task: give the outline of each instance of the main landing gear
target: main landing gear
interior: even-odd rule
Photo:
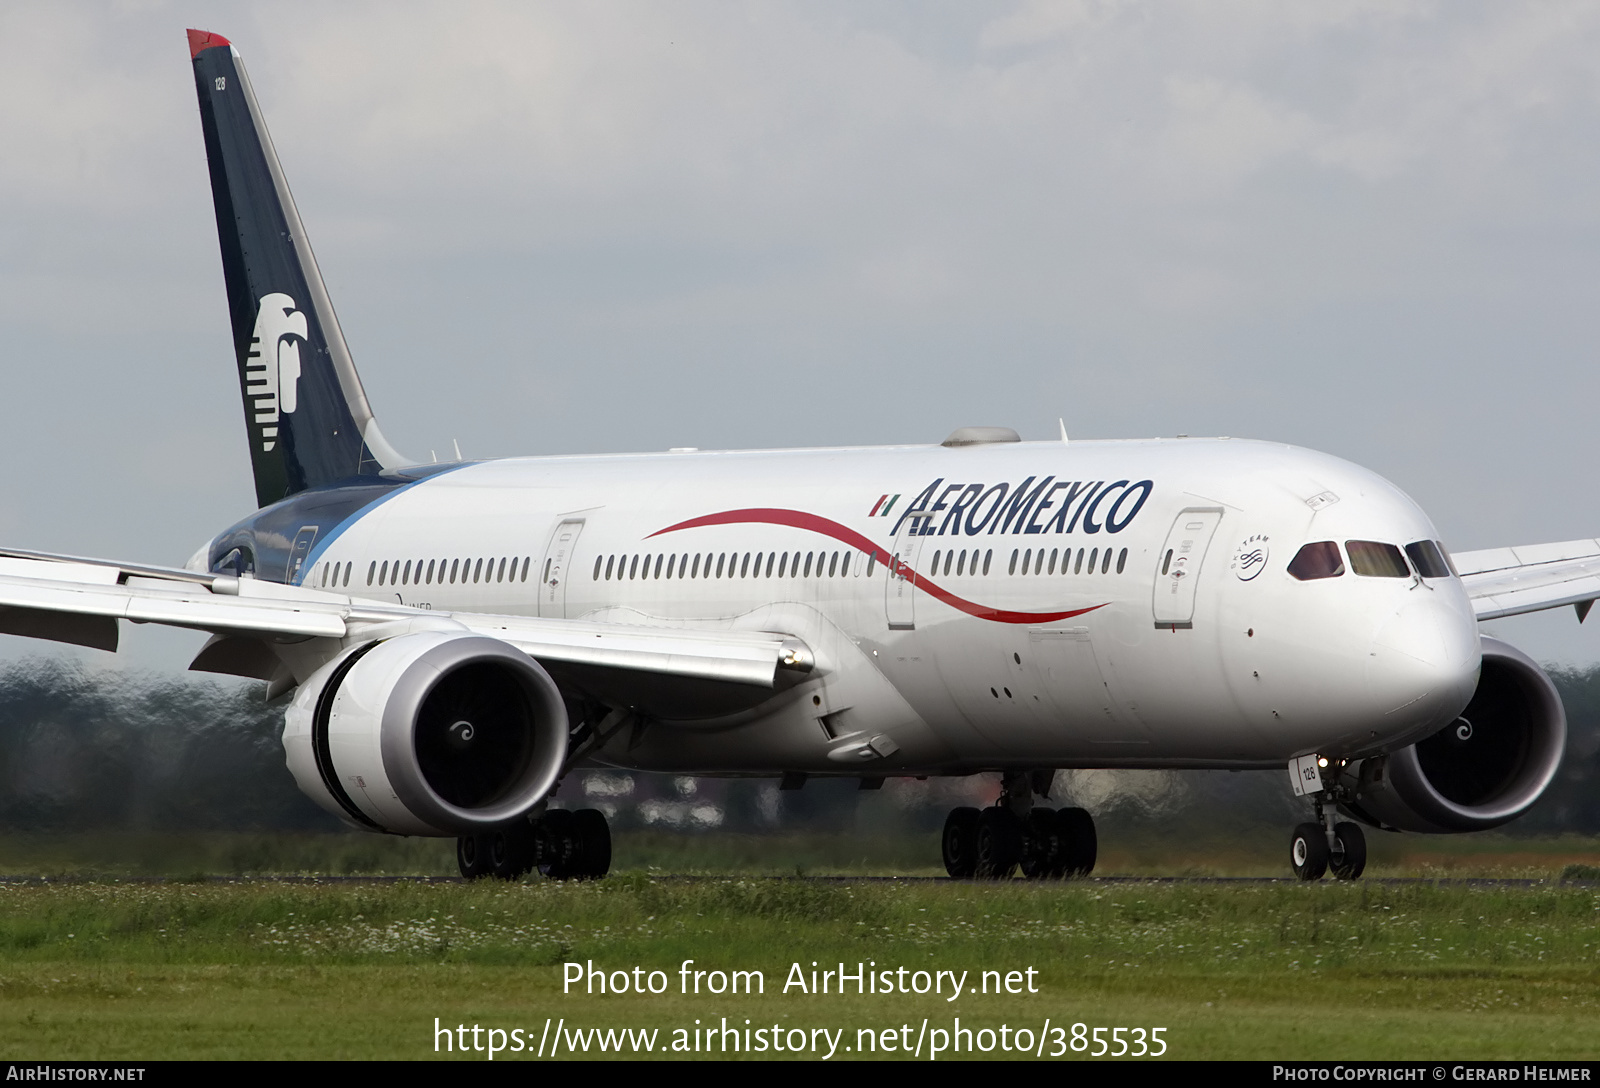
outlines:
[[[1003,776],[1002,794],[994,806],[981,810],[972,807],[954,808],[947,818],[942,837],[942,854],[946,870],[953,879],[1009,879],[1019,866],[1025,878],[1046,879],[1089,875],[1097,857],[1097,838],[1092,817],[1082,808],[1051,809],[1032,806],[1033,792],[1046,796],[1051,773],[1047,771],[1030,775],[1010,771]]]
[[[1367,860],[1367,849],[1364,833],[1359,825],[1349,822],[1334,822],[1333,814],[1324,803],[1325,793],[1312,794],[1317,821],[1302,823],[1294,829],[1290,844],[1291,864],[1296,878],[1305,881],[1319,880],[1328,870],[1340,880],[1353,880],[1361,876]]]
[[[470,880],[492,876],[505,880],[516,880],[537,868],[546,878],[562,880],[604,878],[611,863],[611,837],[605,816],[596,809],[565,810],[548,809],[539,816],[518,820],[496,830],[460,837],[457,841],[458,866],[462,876]]]

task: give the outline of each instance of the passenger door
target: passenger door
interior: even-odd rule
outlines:
[[[301,527],[293,541],[289,554],[286,571],[286,584],[296,584],[297,578],[310,552],[313,543],[319,532],[319,526],[311,525]]]
[[[1158,567],[1155,579],[1153,606],[1154,625],[1159,628],[1186,629],[1193,627],[1197,579],[1208,547],[1222,517],[1222,510],[1215,508],[1189,508],[1179,513],[1157,558]]]
[[[915,628],[914,599],[916,591],[917,569],[923,538],[921,534],[931,515],[925,510],[911,512],[903,520],[893,546],[893,552],[886,579],[886,617],[890,630],[909,630]]]
[[[552,532],[541,568],[541,578],[538,593],[538,615],[542,617],[565,618],[566,585],[578,538],[585,523],[583,519],[569,519],[561,522]]]

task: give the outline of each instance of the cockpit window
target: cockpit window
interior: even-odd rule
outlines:
[[[1299,580],[1312,580],[1337,577],[1344,573],[1344,564],[1337,544],[1331,540],[1306,544],[1302,547],[1288,565],[1288,574]]]
[[[1385,542],[1347,540],[1345,544],[1354,573],[1359,576],[1402,578],[1409,577],[1410,571],[1399,547]]]
[[[1407,545],[1405,551],[1417,573],[1426,579],[1430,579],[1447,577],[1453,572],[1436,541],[1424,540]]]

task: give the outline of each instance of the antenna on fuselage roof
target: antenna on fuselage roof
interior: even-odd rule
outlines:
[[[458,462],[464,460],[464,459],[457,440],[453,438],[452,442],[454,449],[455,457]]]
[[[1069,440],[1067,430],[1064,423],[1064,418],[1057,417],[1060,430],[1060,437],[1063,445],[1069,444]]]

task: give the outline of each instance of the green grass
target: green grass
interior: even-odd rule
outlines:
[[[1600,887],[1553,881],[1533,887],[1457,884],[1203,884],[1070,882],[1063,884],[844,883],[753,878],[664,878],[636,870],[593,884],[359,884],[63,882],[0,885],[0,1048],[15,1058],[303,1057],[433,1057],[433,1021],[539,1032],[547,1016],[577,1026],[679,1028],[702,1022],[848,1029],[912,1025],[1017,1026],[1162,1027],[1175,1058],[1595,1058],[1600,1040]],[[1039,994],[965,995],[953,1004],[932,996],[781,993],[790,964],[811,961],[973,972],[1037,969]],[[562,994],[562,963],[592,961],[606,969],[660,969],[672,982],[663,996]],[[680,995],[677,969],[686,958],[700,967],[764,971],[764,995]]]

